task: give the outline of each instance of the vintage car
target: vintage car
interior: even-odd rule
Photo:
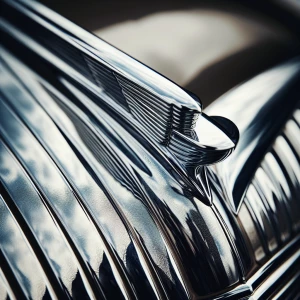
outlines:
[[[135,30],[124,21],[105,29],[89,28],[94,34],[82,28],[48,7],[51,1],[45,4],[30,0],[0,0],[0,299],[295,299],[300,298],[300,67],[299,26],[296,9],[272,7],[273,14],[265,18],[240,14],[230,6],[219,10],[215,7],[163,15],[154,12],[152,17],[140,17]],[[189,18],[194,21],[176,37],[169,35],[162,23],[179,32]],[[95,33],[164,74],[162,75],[101,39]],[[261,9],[260,16],[266,13],[266,5],[255,2],[252,11]],[[154,60],[148,55],[152,46],[157,52],[161,59]],[[201,28],[199,35],[191,34],[193,28]],[[161,42],[159,48],[155,41],[156,34]],[[197,95],[204,99],[205,111]],[[165,69],[164,60],[172,67]],[[151,33],[155,25],[157,34]]]

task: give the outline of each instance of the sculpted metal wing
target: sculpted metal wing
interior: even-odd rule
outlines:
[[[8,11],[7,16],[18,17],[13,26],[9,21],[9,17],[0,21],[0,26],[2,30],[20,42],[27,45],[35,52],[43,53],[44,57],[59,68],[67,63],[71,68],[66,66],[81,85],[89,87],[96,95],[103,92],[110,97],[102,97],[103,101],[119,113],[120,118],[129,120],[136,130],[142,134],[147,140],[158,144],[161,149],[167,156],[171,155],[177,168],[188,175],[187,179],[203,196],[204,201],[210,203],[210,193],[207,185],[204,167],[218,162],[227,157],[235,148],[239,135],[237,127],[227,119],[220,117],[209,117],[202,112],[202,104],[196,96],[184,90],[169,80],[122,52],[96,37],[87,33],[82,29],[39,4],[28,1],[20,1],[23,3],[8,1],[11,5],[3,7]],[[28,24],[22,34],[14,25],[24,22]],[[26,34],[36,36],[36,41],[30,40]],[[55,18],[55,24],[51,21]],[[9,10],[14,12],[9,14]]]

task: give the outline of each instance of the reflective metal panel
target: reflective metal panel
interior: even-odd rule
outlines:
[[[299,59],[295,60],[272,69],[256,77],[226,94],[219,99],[206,110],[210,114],[217,114],[228,118],[236,124],[240,132],[240,140],[234,153],[227,159],[216,166],[217,171],[222,182],[227,199],[230,203],[233,210],[237,213],[245,195],[247,188],[256,170],[259,166],[265,154],[288,120],[293,112],[299,107],[300,92],[298,87],[300,79],[300,68]]]
[[[266,295],[257,287],[264,282],[268,293],[272,292],[271,282],[278,282],[279,276],[270,274],[288,274],[299,261],[296,250],[300,224],[299,193],[300,174],[298,140],[295,136],[299,133],[299,92],[300,64],[297,59],[267,72],[230,92],[209,109],[211,117],[203,113],[199,99],[128,56],[62,18],[37,2],[3,0],[0,15],[1,44],[0,49],[0,215],[0,281],[1,295],[32,298],[76,298],[122,299],[151,298],[168,299],[223,298],[244,296],[256,290],[256,295]],[[214,166],[209,166],[226,158],[237,146],[236,151],[226,160]]]
[[[81,286],[97,295],[108,297],[112,294],[127,297],[191,297],[219,292],[239,282],[239,268],[233,251],[223,229],[211,207],[205,205],[192,193],[189,187],[155,148],[136,138],[135,132],[119,123],[104,110],[93,102],[92,95],[83,93],[78,87],[62,76],[57,77],[55,86],[2,50],[1,54],[5,61],[1,68],[1,136],[13,158],[17,159],[19,167],[30,177],[31,189],[37,190],[44,202],[36,210],[47,208],[59,226],[77,259],[85,285]],[[71,296],[77,291],[72,288],[70,292]],[[41,249],[46,252],[45,245],[41,244]],[[11,172],[15,172],[13,165]]]

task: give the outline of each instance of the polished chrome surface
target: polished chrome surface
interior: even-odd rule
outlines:
[[[223,96],[206,110],[208,113],[221,115],[228,118],[234,122],[240,132],[240,138],[238,146],[232,155],[228,159],[215,166],[223,187],[226,199],[230,204],[234,212],[237,213],[244,199],[247,188],[268,149],[287,122],[293,112],[296,114],[299,107],[300,92],[298,87],[300,75],[300,65],[299,58],[295,60],[272,69],[258,76]],[[297,139],[297,132],[294,138]],[[276,172],[273,176],[277,176]]]
[[[159,156],[155,149],[146,148],[102,109],[94,106],[90,99],[73,86],[67,85],[74,93],[69,99],[14,59],[2,51],[6,67],[1,66],[1,138],[3,142],[1,179],[3,183],[2,193],[4,200],[13,199],[16,206],[18,202],[17,194],[26,199],[24,184],[17,177],[18,172],[25,179],[32,195],[26,205],[33,209],[25,215],[25,206],[20,207],[18,214],[28,225],[33,239],[37,244],[40,230],[47,230],[50,244],[39,242],[39,251],[50,255],[59,245],[59,239],[63,238],[69,247],[65,255],[77,257],[73,265],[66,259],[55,263],[56,257],[43,263],[50,269],[64,270],[64,265],[73,267],[63,276],[53,270],[53,279],[49,282],[56,290],[56,295],[64,290],[72,296],[80,288],[96,295],[113,293],[130,297],[150,295],[164,298],[174,294],[189,297],[193,295],[204,295],[236,283],[239,276],[235,259],[226,237],[211,208],[205,205],[189,192],[188,188]],[[95,113],[82,113],[87,109],[76,105],[79,98],[91,107]],[[41,217],[45,224],[41,229],[36,225]],[[75,285],[68,276],[74,279],[76,272],[79,284]],[[68,289],[61,289],[57,282],[61,282]],[[36,251],[34,259],[41,259]],[[59,227],[53,227],[57,221]],[[33,203],[35,197],[38,204]]]
[[[281,272],[277,271],[272,275],[263,276],[259,266],[264,270],[273,259],[275,255],[282,264],[282,270],[289,266],[280,250],[295,237],[299,240],[300,204],[299,200],[300,190],[300,166],[299,145],[298,141],[300,137],[299,115],[300,95],[299,87],[300,79],[300,72],[299,59],[270,70],[229,92],[207,110],[211,114],[221,114],[233,120],[239,129],[241,135],[239,143],[232,156],[214,167],[209,168],[208,177],[214,182],[213,189],[213,200],[238,250],[243,267],[244,278],[254,292],[253,298],[265,299],[275,292]],[[286,274],[295,274],[290,271],[299,268],[299,251],[295,259],[291,259],[290,267]],[[258,285],[253,283],[254,277],[261,283],[266,280],[262,287],[256,291]],[[245,111],[245,102],[249,109]]]
[[[226,156],[233,150],[238,138],[236,127],[228,120],[199,115],[220,138],[220,150],[216,140],[210,147],[208,139],[195,137],[192,129],[196,119],[192,110],[200,105],[196,100],[174,85],[174,91],[169,88],[172,84],[163,79],[157,90],[153,90],[159,75],[136,62],[109,46],[100,47],[103,42],[84,31],[84,42],[80,37],[83,33],[75,26],[58,18],[57,23],[63,22],[64,29],[48,20],[54,14],[38,4],[24,6],[18,2],[4,1],[1,19],[2,44],[0,54],[0,83],[1,195],[31,251],[32,259],[40,266],[42,273],[27,274],[20,268],[6,268],[8,290],[14,283],[14,278],[26,278],[26,281],[17,280],[19,287],[15,295],[38,298],[31,288],[39,280],[40,293],[51,297],[106,298],[139,298],[182,299],[219,294],[240,281],[240,267],[227,236],[214,210],[207,204],[211,202],[205,167],[191,178],[187,176],[189,171],[171,151],[161,138],[166,130],[164,111],[172,107],[172,131],[188,137],[190,142],[204,149],[205,164],[214,162]],[[8,244],[8,249],[4,248],[5,264],[9,266],[15,258],[7,256],[13,243],[5,237],[0,242]],[[57,40],[51,40],[51,31],[67,40],[58,47]],[[94,51],[87,51],[88,43],[95,40]],[[99,62],[106,57],[114,66]],[[139,66],[138,74],[131,73],[131,68]],[[21,26],[18,22],[25,19],[26,26]],[[158,111],[155,120],[150,114]],[[121,95],[125,95],[125,99],[115,100]],[[119,72],[127,62],[125,71]],[[68,31],[78,31],[75,36]],[[191,168],[199,167],[197,161]],[[205,131],[202,125],[198,132]],[[44,226],[38,226],[42,219]],[[163,97],[157,98],[163,91]]]
[[[41,5],[32,1],[21,0],[17,1],[4,0],[3,8],[5,17],[0,20],[1,30],[42,56],[61,69],[64,62],[69,63],[77,81],[84,74],[84,80],[96,94],[103,92],[108,95],[110,99],[109,104],[120,113],[120,117],[127,118],[129,113],[138,122],[134,126],[143,128],[149,138],[169,148],[178,161],[179,165],[191,176],[195,179],[199,173],[197,167],[216,163],[227,157],[234,149],[238,140],[238,130],[231,121],[219,123],[219,118],[211,118],[201,113],[201,101],[194,95],[190,94],[162,76],[103,41],[90,34]]]
[[[2,295],[32,298],[55,298],[146,299],[226,298],[259,294],[258,286],[265,283],[270,293],[274,292],[271,282],[278,282],[278,276],[269,277],[285,263],[285,274],[299,264],[299,258],[294,255],[299,247],[299,152],[297,135],[299,131],[299,61],[295,60],[263,74],[230,92],[209,109],[211,117],[202,112],[199,100],[164,78],[158,86],[159,75],[35,2],[3,0],[0,15],[1,46],[0,51],[0,219],[0,286]],[[237,150],[228,159],[214,166],[206,166],[225,159],[237,145]],[[242,134],[238,146],[239,130]]]
[[[297,273],[286,283],[285,284],[277,293],[272,295],[272,297],[274,300],[283,299],[299,299],[300,297],[299,285],[300,283],[300,271]]]
[[[248,284],[254,289],[258,288],[269,276],[269,275],[274,273],[274,270],[283,271],[289,267],[285,263],[291,260],[299,260],[300,256],[299,243],[300,245],[300,238],[298,235],[290,242],[273,256],[269,261],[256,271],[256,273],[247,280],[247,284]],[[280,279],[281,276],[278,276],[275,280]]]
[[[271,260],[267,264],[257,271],[255,275],[248,280],[247,283],[254,291],[249,299],[274,299],[278,298],[280,293],[291,292],[295,294],[295,295],[299,293],[299,287],[293,291],[293,289],[288,287],[284,288],[285,285],[291,285],[293,281],[299,281],[299,269],[300,257],[299,238],[294,240],[293,240],[291,244],[283,249]],[[284,261],[283,256],[287,255],[289,251],[289,257],[288,255]],[[286,299],[298,299],[296,298],[290,297],[285,298]]]
[[[256,156],[260,156],[260,162],[253,175],[243,168],[243,178],[237,178],[239,182],[246,185],[238,212],[232,209],[231,203],[227,197],[223,198],[224,192],[229,192],[231,187],[219,182],[224,179],[221,168],[210,169],[210,177],[215,183],[214,202],[233,237],[236,245],[239,249],[244,268],[245,280],[253,273],[258,278],[262,277],[256,268],[267,263],[273,255],[294,237],[299,235],[300,206],[299,197],[300,180],[299,175],[300,158],[296,140],[300,138],[300,128],[295,118],[300,110],[296,107],[299,103],[296,98],[295,103],[296,108],[291,107],[289,118],[278,132],[269,146],[266,153],[255,152]],[[261,290],[256,291],[253,297],[263,299],[267,297],[263,290],[274,291],[276,281],[280,276],[275,272]],[[299,268],[299,252],[291,268]],[[245,128],[244,139],[250,130]],[[238,146],[236,151],[241,151]]]
[[[299,233],[300,217],[300,204],[299,200],[300,184],[300,163],[299,165],[300,158],[297,154],[296,150],[286,137],[291,135],[294,139],[300,136],[300,131],[299,127],[295,128],[289,125],[294,124],[294,120],[290,119],[283,128],[282,132],[275,140],[273,144],[262,160],[260,167],[258,167],[247,189],[244,202],[238,214],[241,224],[245,229],[255,255],[257,262],[261,262],[267,256],[257,253],[264,253],[271,256],[280,246],[290,240],[293,235]],[[250,220],[245,218],[245,210],[248,210],[255,225],[256,229],[249,230]],[[262,247],[265,250],[257,252]],[[260,248],[256,248],[259,244]]]

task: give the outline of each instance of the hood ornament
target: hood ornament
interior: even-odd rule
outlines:
[[[170,141],[168,145],[169,149],[175,154],[183,165],[187,168],[196,168],[200,166],[205,166],[214,164],[223,160],[233,151],[238,141],[239,135],[237,127],[229,120],[223,117],[215,116],[210,117],[203,113],[199,114],[194,126],[190,131],[189,135],[183,133],[176,130],[173,130],[170,137]]]
[[[206,171],[206,166],[214,164],[223,160],[231,154],[236,147],[239,137],[239,133],[238,129],[234,123],[224,117],[216,116],[210,117],[203,113],[200,113],[194,127],[191,131],[191,135],[185,135],[173,129],[168,147],[173,153],[185,168],[189,176],[195,179],[200,186],[200,193],[203,194],[210,204],[212,200],[211,197],[210,187],[208,183]]]
[[[193,94],[181,88],[171,81],[102,40],[51,11],[36,1],[18,1],[4,0],[3,9],[7,10],[7,18],[0,21],[0,27],[4,41],[7,36],[13,37],[17,42],[24,45],[37,55],[44,55],[48,62],[62,70],[67,70],[78,84],[90,90],[98,96],[97,100],[99,105],[108,105],[121,117],[131,122],[132,126],[148,140],[155,143],[169,157],[176,169],[184,173],[187,181],[193,184],[207,202],[211,202],[210,191],[206,173],[206,166],[214,164],[224,159],[235,149],[239,136],[238,128],[228,119],[216,116],[209,117],[202,112],[202,105],[199,99]],[[14,18],[12,27],[10,22],[15,13],[22,14],[23,23]],[[13,47],[10,52],[16,51],[17,47]],[[24,22],[28,25],[23,27]]]
[[[230,155],[235,148],[239,138],[239,131],[235,124],[226,118],[219,116],[208,116],[202,112],[202,105],[199,99],[193,94],[180,88],[181,95],[185,97],[179,101],[175,101],[179,93],[174,94],[171,88],[169,91],[169,98],[163,97],[167,94],[158,94],[154,92],[150,92],[148,88],[144,88],[122,76],[115,74],[127,103],[127,107],[130,112],[147,131],[149,137],[165,147],[173,154],[189,176],[199,188],[200,193],[211,202],[211,195],[206,174],[206,166],[220,162]],[[160,88],[166,83],[164,77],[161,77]],[[179,87],[172,82],[168,81],[176,91]],[[160,75],[151,70],[155,77]],[[151,88],[155,91],[155,86]]]

